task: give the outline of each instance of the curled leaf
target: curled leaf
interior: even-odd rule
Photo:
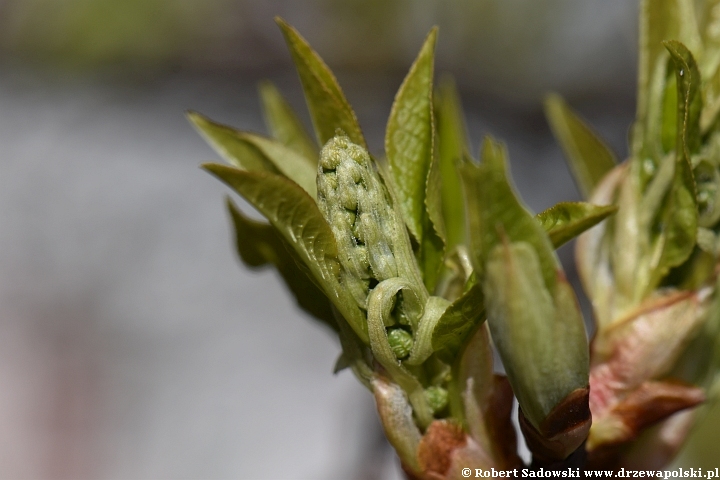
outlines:
[[[418,296],[412,285],[397,277],[382,281],[372,290],[368,298],[368,312],[367,316],[370,345],[374,356],[387,372],[395,383],[401,386],[406,393],[421,426],[426,427],[432,420],[433,414],[428,403],[422,386],[415,376],[410,373],[396,358],[388,339],[386,328],[386,321],[390,316],[396,302],[396,296],[402,291],[404,304],[417,311],[422,311],[422,306],[418,300]],[[417,324],[412,326],[417,329]]]
[[[438,325],[445,313],[451,305],[449,301],[441,297],[431,296],[425,304],[423,315],[419,322],[410,356],[406,362],[409,365],[419,365],[429,358],[434,352],[432,340]]]

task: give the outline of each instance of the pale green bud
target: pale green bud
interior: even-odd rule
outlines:
[[[393,352],[397,359],[405,359],[409,354],[413,345],[413,338],[411,334],[402,328],[393,328],[388,331],[388,341]]]
[[[523,413],[536,428],[540,428],[551,411],[576,389],[587,388],[589,380],[589,353],[583,320],[571,288],[561,276],[557,280],[554,294],[549,291],[544,283],[537,254],[529,243],[522,242],[495,246],[489,257],[484,285],[490,330]]]
[[[434,413],[436,413],[442,410],[447,406],[448,402],[448,391],[442,387],[436,386],[431,386],[424,390],[425,396],[428,404]]]
[[[370,279],[381,281],[398,276],[398,269],[394,251],[397,228],[405,228],[393,208],[386,190],[366,150],[354,144],[345,136],[337,136],[329,141],[321,151],[318,172],[318,206],[329,224],[337,241],[340,262],[343,268],[343,282],[350,291],[360,307],[366,310]]]

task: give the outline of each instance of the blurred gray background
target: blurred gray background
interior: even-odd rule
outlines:
[[[371,397],[348,372],[330,373],[340,348],[332,335],[298,311],[273,271],[249,272],[234,255],[222,199],[227,189],[197,167],[217,158],[183,118],[188,108],[243,129],[264,131],[255,88],[260,79],[273,79],[307,121],[300,87],[273,17],[279,14],[300,30],[336,73],[357,113],[373,150],[378,152],[393,96],[431,25],[440,25],[436,70],[454,75],[459,85],[474,146],[489,132],[507,142],[516,185],[534,211],[579,197],[544,119],[541,104],[544,93],[558,91],[597,128],[622,159],[626,153],[626,137],[634,109],[637,3],[625,0],[0,0],[0,478],[57,479],[391,479],[400,478],[396,461],[382,440]],[[572,278],[571,249],[560,252]]]

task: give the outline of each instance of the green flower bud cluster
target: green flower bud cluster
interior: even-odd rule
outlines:
[[[361,147],[352,143],[347,136],[337,136],[329,141],[321,151],[317,180],[319,208],[330,225],[338,245],[339,258],[343,269],[343,282],[351,292],[359,307],[367,310],[367,296],[371,287],[384,280],[398,276],[393,240],[397,228],[403,228],[387,198],[385,188],[373,166],[369,154]]]
[[[342,134],[328,141],[321,151],[317,177],[318,205],[333,233],[338,249],[338,258],[342,268],[340,281],[351,293],[358,306],[366,312],[371,349],[375,358],[390,376],[405,389],[421,425],[428,425],[434,414],[443,410],[447,405],[447,389],[437,384],[423,385],[418,376],[403,365],[418,367],[432,355],[431,334],[433,328],[450,304],[447,300],[429,295],[420,279],[402,214],[394,208],[391,194],[366,150]]]

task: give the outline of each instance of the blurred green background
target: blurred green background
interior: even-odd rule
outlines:
[[[597,5],[587,1],[557,0],[449,0],[302,0],[298,1],[176,0],[4,0],[0,7],[0,44],[5,58],[22,63],[86,70],[120,68],[145,77],[180,68],[199,71],[239,71],[287,68],[287,57],[281,40],[270,20],[277,14],[290,20],[336,69],[402,71],[417,49],[418,42],[433,24],[440,25],[442,38],[438,50],[438,67],[452,71],[467,88],[531,100],[550,89],[581,93],[625,89],[634,77],[635,2],[615,1]]]

